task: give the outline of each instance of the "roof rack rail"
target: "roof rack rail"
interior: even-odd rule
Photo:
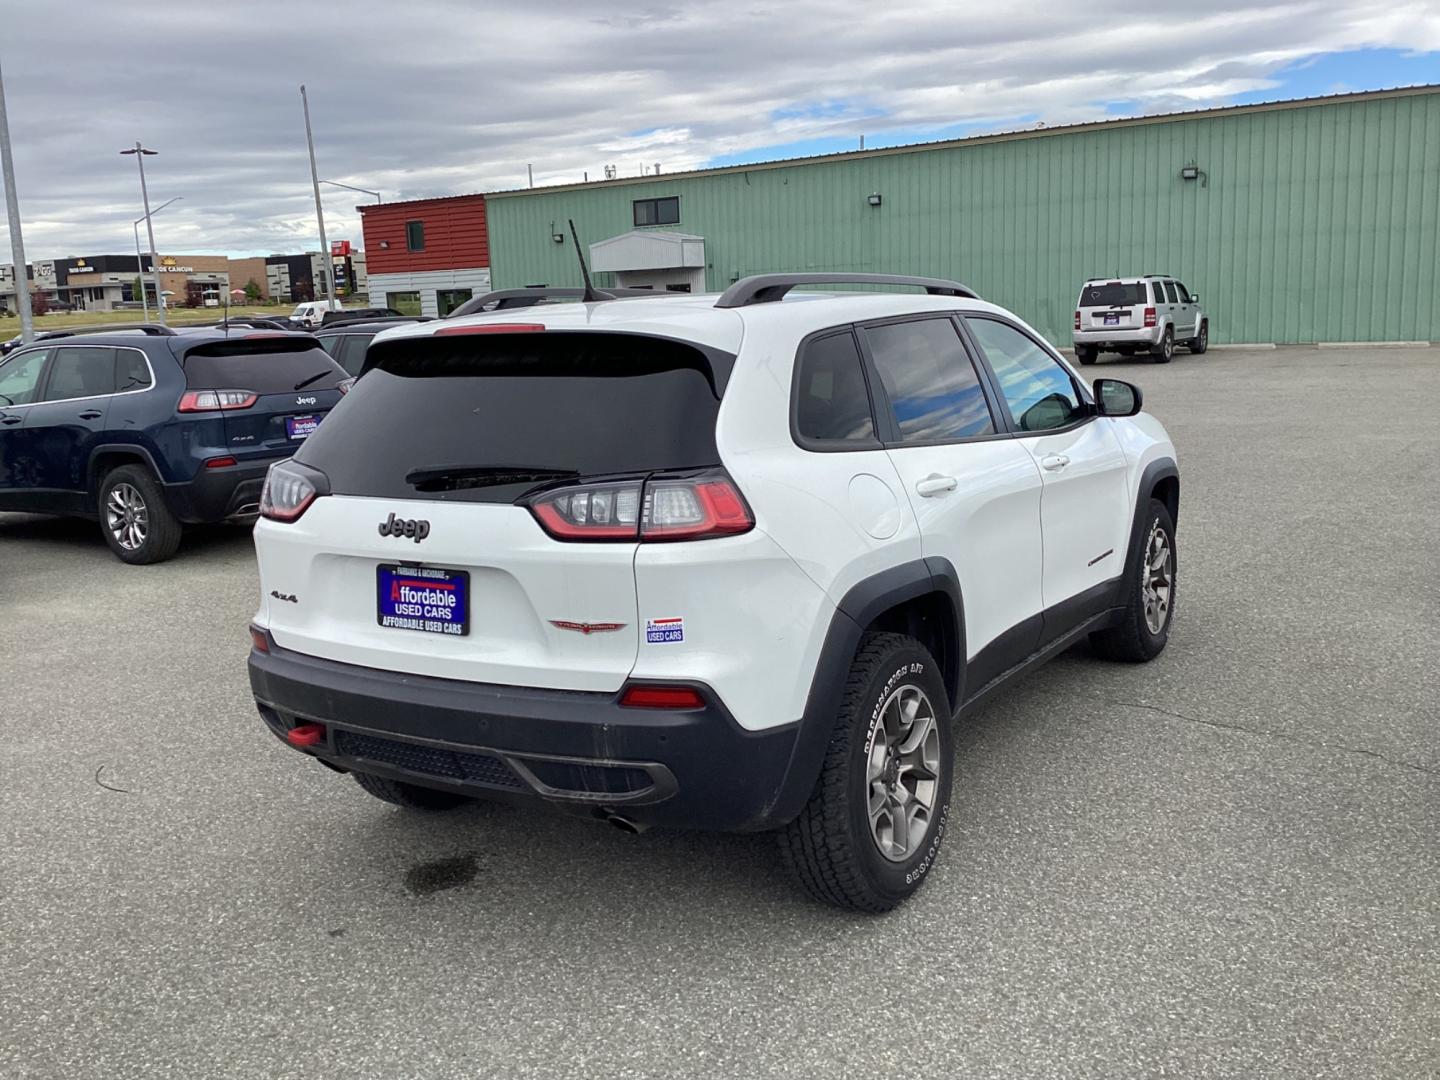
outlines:
[[[727,289],[716,302],[716,308],[735,308],[782,300],[789,291],[799,285],[820,284],[868,284],[903,285],[924,288],[929,295],[943,295],[980,299],[978,294],[963,284],[954,281],[905,275],[834,272],[814,272],[810,273],[780,273],[753,275],[738,280]]]
[[[448,318],[484,313],[487,309],[496,310],[515,309],[534,306],[546,300],[582,300],[587,293],[583,288],[535,286],[492,291],[473,298],[443,317]],[[591,297],[603,300],[623,298],[636,298],[683,295],[662,290],[631,288],[596,289]]]

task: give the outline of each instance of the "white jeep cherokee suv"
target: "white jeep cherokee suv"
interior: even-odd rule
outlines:
[[[1176,345],[1184,344],[1193,355],[1208,351],[1209,316],[1201,310],[1198,294],[1191,294],[1184,284],[1166,275],[1146,275],[1134,278],[1092,279],[1083,285],[1076,304],[1072,341],[1076,358],[1084,365],[1093,364],[1102,351],[1113,351],[1128,357],[1144,350],[1161,363],[1171,362]]]
[[[291,460],[271,468],[255,533],[262,593],[248,662],[261,717],[284,742],[355,778],[369,794],[410,808],[441,809],[473,797],[549,804],[635,830],[651,825],[775,831],[800,881],[818,899],[864,912],[890,909],[924,882],[949,826],[953,722],[1006,680],[1088,635],[1103,656],[1143,662],[1165,647],[1174,605],[1178,475],[1173,445],[1130,384],[1100,379],[1093,394],[1028,325],[952,281],[813,273],[744,278],[723,294],[555,304],[390,329],[374,340],[359,381]],[[927,291],[787,294],[796,284],[913,284]]]

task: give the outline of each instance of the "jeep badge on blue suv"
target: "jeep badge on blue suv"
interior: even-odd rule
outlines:
[[[0,510],[71,515],[98,519],[110,549],[127,564],[155,563],[175,554],[185,523],[255,520],[265,473],[271,462],[290,456],[312,435],[353,381],[308,334],[204,332],[179,335],[81,334],[19,347],[0,362]]]

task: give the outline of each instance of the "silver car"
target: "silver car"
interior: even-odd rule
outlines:
[[[1074,315],[1073,340],[1075,355],[1081,364],[1093,364],[1101,352],[1110,351],[1126,356],[1147,353],[1160,363],[1170,362],[1176,345],[1185,345],[1193,354],[1202,354],[1208,347],[1208,316],[1201,310],[1199,294],[1192,294],[1183,283],[1167,275],[1152,274],[1135,277],[1099,278],[1087,281],[1082,287]]]

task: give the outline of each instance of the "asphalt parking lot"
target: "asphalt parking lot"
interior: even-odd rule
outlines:
[[[1181,450],[1178,616],[1168,652],[1147,667],[1102,664],[1078,648],[995,700],[960,729],[953,827],[937,871],[911,904],[884,918],[849,916],[810,904],[788,880],[771,838],[650,832],[635,838],[598,824],[486,805],[423,819],[388,806],[276,743],[253,713],[244,666],[256,589],[249,536],[223,527],[197,534],[170,564],[132,569],[112,558],[93,525],[0,514],[0,1077],[300,1077],[605,1076],[1440,1077],[1440,525],[1440,348],[1181,352],[1169,367],[1119,361],[1088,370],[1136,380]]]

